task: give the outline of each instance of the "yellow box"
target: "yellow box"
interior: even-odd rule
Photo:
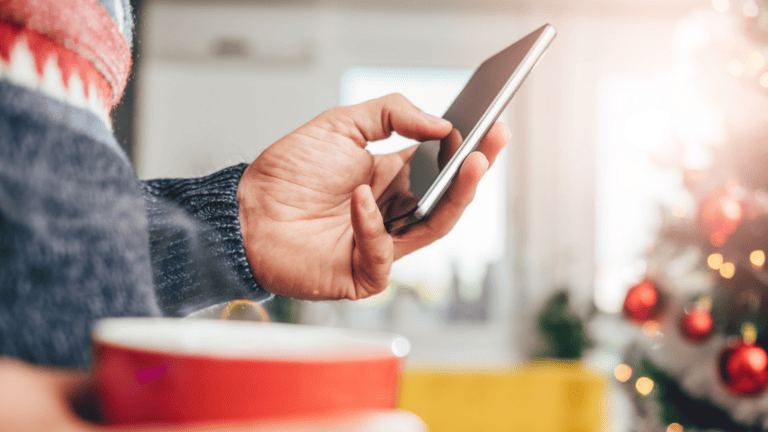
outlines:
[[[483,370],[423,368],[408,368],[404,373],[401,392],[400,407],[416,414],[422,418],[432,432],[502,431],[549,432],[597,432],[606,430],[605,399],[606,379],[576,362],[557,362],[539,361],[508,369]]]

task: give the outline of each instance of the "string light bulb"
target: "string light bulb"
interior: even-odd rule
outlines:
[[[625,364],[619,364],[614,370],[614,376],[618,381],[623,382],[627,382],[631,378],[633,371],[631,367]]]
[[[699,309],[708,311],[712,309],[712,301],[711,297],[707,294],[703,294],[697,301],[697,305]]]
[[[742,325],[741,330],[742,336],[744,343],[749,344],[754,344],[757,339],[757,330],[754,324],[747,322]]]
[[[762,69],[765,65],[765,59],[763,55],[758,51],[754,51],[749,55],[748,62],[749,66],[755,69]]]
[[[677,423],[672,423],[667,427],[666,432],[683,432],[683,427],[681,424]]]
[[[708,256],[707,261],[707,265],[713,270],[719,270],[721,265],[723,264],[724,260],[723,256],[719,253],[713,253]]]
[[[765,252],[762,250],[756,250],[750,253],[750,262],[751,262],[753,266],[760,268],[761,267],[765,264],[765,258],[766,260]]]
[[[649,320],[643,324],[641,328],[643,333],[647,336],[652,338],[660,335],[660,327],[659,323],[653,320]]]
[[[760,76],[759,81],[760,85],[765,88],[768,88],[768,72],[764,73]]]
[[[635,386],[637,392],[644,396],[650,394],[654,387],[654,381],[647,377],[641,377],[636,381]]]
[[[726,279],[731,279],[735,274],[735,266],[733,263],[727,262],[721,265],[719,269],[719,272],[722,277]]]

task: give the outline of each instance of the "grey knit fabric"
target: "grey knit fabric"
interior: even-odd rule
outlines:
[[[148,203],[148,211],[152,257],[158,299],[165,314],[172,316],[183,316],[207,306],[238,298],[263,299],[269,295],[258,286],[251,273],[245,255],[238,217],[237,185],[247,165],[240,164],[200,178],[150,180],[143,184]]]
[[[89,334],[96,321],[104,317],[127,316],[182,315],[200,307],[242,297],[262,299],[268,296],[252,278],[246,263],[237,218],[236,185],[245,166],[236,166],[203,178],[140,182],[126,160],[109,141],[114,139],[93,115],[59,102],[35,92],[0,80],[0,355],[11,355],[34,363],[85,367],[89,361]]]

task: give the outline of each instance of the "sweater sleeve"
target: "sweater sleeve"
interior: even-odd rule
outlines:
[[[247,165],[239,164],[203,177],[178,179],[158,179],[142,181],[150,229],[150,247],[157,298],[164,313],[171,316],[184,316],[197,310],[216,304],[241,298],[262,301],[272,297],[256,281],[249,268],[245,254],[238,216],[237,185]]]

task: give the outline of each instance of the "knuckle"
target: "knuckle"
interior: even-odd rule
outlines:
[[[369,257],[369,263],[378,268],[383,268],[386,266],[387,268],[391,265],[393,253],[392,255],[393,248],[389,245],[374,249],[375,253],[371,254]],[[388,269],[387,272],[388,275]]]
[[[401,104],[405,103],[410,104],[410,101],[402,94],[398,92],[397,92],[386,95],[382,98],[385,102],[389,102],[395,104]]]
[[[347,106],[340,106],[331,108],[323,112],[321,116],[325,121],[333,124],[337,123],[342,119],[346,118],[350,112],[351,108]]]
[[[318,117],[325,122],[332,125],[337,126],[342,123],[346,123],[350,117],[355,114],[356,109],[352,106],[338,106],[326,110]]]
[[[331,108],[327,109],[321,113],[318,117],[325,120],[336,117],[337,114],[341,113],[343,108],[346,108],[341,106]]]

